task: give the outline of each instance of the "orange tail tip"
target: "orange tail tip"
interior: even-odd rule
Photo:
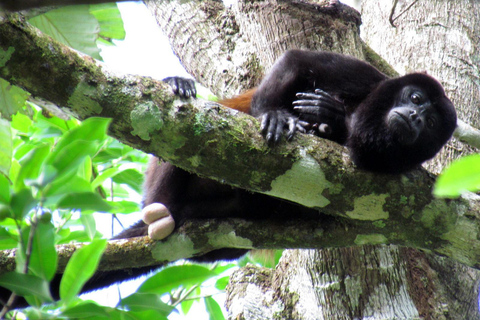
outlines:
[[[249,113],[251,104],[252,97],[256,90],[255,88],[253,89],[247,90],[247,91],[235,97],[228,99],[226,99],[219,101],[219,103],[229,108],[237,110],[245,113]]]

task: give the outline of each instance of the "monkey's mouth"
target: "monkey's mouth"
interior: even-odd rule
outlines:
[[[409,130],[411,130],[413,129],[410,121],[409,118],[400,112],[398,111],[394,111],[394,114],[395,112],[397,118],[401,121],[402,121],[407,125]]]

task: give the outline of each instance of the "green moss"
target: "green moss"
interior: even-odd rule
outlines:
[[[15,51],[15,49],[14,47],[10,47],[5,51],[0,49],[0,67],[5,67],[6,64],[10,59],[12,55]]]
[[[381,195],[373,194],[368,195],[360,197],[354,200],[354,210],[345,212],[347,216],[353,219],[360,220],[371,220],[371,221],[384,219],[388,219],[389,215],[388,211],[384,211],[383,208],[387,194],[379,194]]]
[[[445,227],[446,229],[450,223],[444,219],[448,218],[443,214],[449,211],[446,204],[444,200],[433,200],[429,205],[424,208],[420,214],[420,217],[416,216],[414,218],[418,220],[427,228],[439,231],[445,231]],[[453,224],[453,221],[450,222]]]
[[[384,228],[386,226],[385,222],[381,220],[376,220],[378,221],[375,221],[372,223],[375,227],[380,228]]]
[[[315,207],[319,208],[327,206],[331,202],[322,194],[324,190],[330,188],[332,185],[326,178],[320,166],[313,157],[305,156],[293,164],[290,170],[287,171],[282,175],[276,178],[271,184],[271,190],[265,193],[278,197],[294,201],[300,199],[302,204],[309,207]],[[301,184],[295,183],[301,180]]]
[[[155,243],[152,249],[152,255],[155,259],[159,261],[164,261],[167,257],[169,261],[174,261],[188,257],[192,256],[197,252],[194,248],[194,244],[190,238],[183,234],[172,234],[164,240],[160,242]]]
[[[130,114],[131,123],[134,129],[132,133],[133,134],[138,136],[142,139],[146,141],[151,140],[150,135],[154,132],[162,129],[163,125],[163,122],[160,111],[153,102],[148,102],[136,105]]]
[[[102,112],[102,108],[100,104],[96,100],[98,91],[96,86],[91,86],[84,82],[80,82],[76,87],[74,91],[71,95],[68,100],[68,104],[74,107],[75,111],[79,116],[83,117],[90,116],[93,114],[99,114]]]
[[[373,245],[378,244],[384,244],[388,242],[388,240],[384,235],[380,234],[369,234],[367,235],[357,235],[356,240],[355,238],[354,243],[357,245],[364,245],[369,244]]]

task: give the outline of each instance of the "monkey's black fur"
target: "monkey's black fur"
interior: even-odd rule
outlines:
[[[353,160],[358,167],[371,171],[387,173],[400,173],[413,168],[435,155],[451,136],[456,126],[456,115],[453,105],[445,95],[443,88],[436,80],[426,74],[416,73],[391,79],[367,63],[351,57],[334,53],[292,50],[285,53],[275,64],[253,95],[250,113],[262,119],[262,127],[267,141],[275,143],[279,141],[286,127],[288,127],[287,137],[292,136],[298,128],[299,119],[308,122],[304,127],[319,123],[328,125],[330,131],[318,134],[345,145],[349,148]],[[296,217],[312,218],[319,215],[316,211],[261,194],[255,194],[191,174],[168,163],[158,163],[158,159],[153,159],[146,175],[145,192],[145,205],[157,202],[162,203],[170,210],[177,227],[192,218],[217,218],[238,217],[247,219],[288,218],[294,211]],[[246,251],[226,249],[198,258],[206,261],[238,257]],[[145,224],[140,223],[120,234],[118,238],[147,234]],[[324,95],[300,94],[301,100],[295,102],[298,92],[312,92],[318,88],[323,89]]]

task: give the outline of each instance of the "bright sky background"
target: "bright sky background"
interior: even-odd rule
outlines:
[[[124,41],[115,41],[116,46],[108,47],[102,47],[102,56],[110,69],[124,73],[136,74],[144,76],[150,76],[159,80],[172,75],[184,76],[188,75],[177,58],[173,53],[167,38],[161,31],[157,25],[155,20],[143,3],[137,2],[119,2],[118,6],[121,12],[126,32],[126,37]]]

